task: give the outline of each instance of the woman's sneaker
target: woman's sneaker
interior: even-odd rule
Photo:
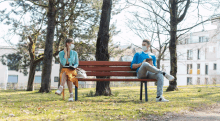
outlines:
[[[61,95],[61,94],[63,91],[63,86],[60,86],[56,92],[55,93],[55,94],[60,95]]]
[[[167,100],[162,96],[158,96],[160,97],[156,97],[156,102],[169,102],[169,100]]]
[[[174,76],[167,74],[163,75],[170,81],[174,81]]]

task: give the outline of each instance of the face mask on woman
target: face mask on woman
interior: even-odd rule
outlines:
[[[72,50],[74,48],[74,44],[71,44],[70,49]]]
[[[146,52],[144,51],[148,50],[147,46],[142,46],[143,51]]]

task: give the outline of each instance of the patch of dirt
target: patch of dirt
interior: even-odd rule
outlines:
[[[175,118],[170,118],[169,121],[190,121],[188,120],[197,121],[220,121],[220,105],[219,103],[217,104],[203,108],[196,108],[192,111],[185,111],[184,113],[180,114]]]
[[[145,120],[154,121],[220,121],[220,103],[218,103],[211,106],[205,106],[202,108],[195,108],[191,109],[194,111],[182,111],[178,113],[167,113],[162,116],[150,115],[142,119],[138,120],[139,121],[147,121]]]

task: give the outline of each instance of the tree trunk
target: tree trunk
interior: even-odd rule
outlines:
[[[97,42],[96,47],[96,60],[99,61],[109,61],[108,45],[109,39],[109,28],[111,15],[112,1],[113,0],[103,0],[102,12],[101,17],[99,29]],[[96,96],[100,95],[104,95],[107,96],[111,95],[110,83],[109,81],[107,82],[97,82],[96,87]],[[99,78],[110,78],[108,77],[96,77]]]
[[[30,64],[30,68],[28,80],[27,91],[33,91],[33,86],[35,75],[36,64],[33,62],[33,59]]]
[[[178,18],[177,13],[178,9],[177,4],[178,6],[177,0],[171,0],[170,5],[171,5],[170,16],[170,41],[169,45],[170,57],[170,64],[171,68],[170,70],[170,74],[174,76],[174,81],[169,82],[169,85],[166,91],[171,91],[178,90],[177,85],[177,76],[176,78],[177,70],[177,57],[176,50],[177,28],[178,21],[177,20]]]
[[[160,65],[161,57],[162,57],[160,51],[159,54],[157,61],[157,68],[160,69]]]
[[[41,87],[39,91],[40,92],[46,92],[46,93],[50,92],[51,78],[51,69],[52,65],[53,51],[53,47],[54,33],[56,21],[55,22],[56,9],[55,4],[55,0],[49,0],[48,11],[47,15],[48,21],[47,25],[48,23],[47,31],[46,40],[44,52],[43,66],[42,75]]]

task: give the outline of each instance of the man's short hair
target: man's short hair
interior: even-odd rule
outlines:
[[[144,39],[143,42],[145,42],[149,45],[151,45],[151,44],[150,40],[146,39]]]

